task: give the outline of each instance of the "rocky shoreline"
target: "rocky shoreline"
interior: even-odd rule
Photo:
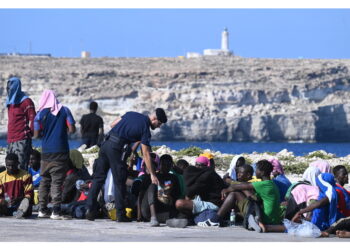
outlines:
[[[216,56],[197,58],[92,58],[87,59],[75,58],[52,58],[0,56],[0,80],[3,84],[0,88],[0,94],[5,97],[5,83],[9,77],[15,75],[22,79],[22,89],[27,92],[37,106],[41,94],[44,89],[54,89],[62,103],[70,108],[77,121],[87,112],[88,103],[93,99],[101,105],[98,114],[104,118],[106,132],[112,120],[128,111],[146,112],[162,106],[167,112],[169,122],[151,138],[158,140],[227,141],[264,141],[343,142],[350,141],[350,86],[350,59],[282,59],[227,57]],[[7,114],[3,97],[0,101],[0,133],[6,134]]]

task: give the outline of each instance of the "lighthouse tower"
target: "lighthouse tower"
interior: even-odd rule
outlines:
[[[225,51],[229,51],[229,34],[227,29],[226,27],[222,33],[221,46],[221,50]]]

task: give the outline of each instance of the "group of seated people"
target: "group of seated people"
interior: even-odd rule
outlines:
[[[186,160],[180,159],[175,163],[171,155],[165,154],[158,156],[155,152],[151,153],[152,167],[156,170],[159,186],[153,184],[145,164],[135,151],[130,158],[128,171],[126,205],[127,203],[126,215],[131,219],[140,222],[148,222],[153,228],[165,222],[166,226],[183,228],[190,225],[197,225],[203,227],[216,227],[229,225],[230,213],[235,212],[237,225],[241,225],[248,230],[253,230],[259,232],[287,232],[282,219],[287,219],[300,224],[302,220],[309,220],[321,230],[324,237],[335,234],[339,237],[350,237],[350,194],[343,186],[348,183],[348,173],[345,166],[339,165],[332,168],[327,161],[319,160],[311,163],[304,173],[301,181],[292,184],[285,175],[282,165],[276,158],[265,160],[261,160],[251,165],[247,164],[245,159],[242,155],[238,155],[233,158],[226,174],[222,177],[216,172],[214,157],[211,153],[203,153],[197,157],[194,165],[190,165]],[[32,217],[32,212],[37,210],[37,191],[40,181],[40,152],[33,150],[27,172],[18,168],[19,163],[17,155],[11,153],[6,156],[5,167],[0,174],[0,216],[13,216],[17,218]],[[92,177],[85,166],[82,154],[77,150],[71,150],[69,166],[62,189],[62,200],[61,209],[67,219],[75,218],[84,219],[87,209],[86,201],[91,183]],[[116,211],[114,205],[113,175],[109,172],[104,187],[99,196],[99,218],[105,218],[116,219]]]

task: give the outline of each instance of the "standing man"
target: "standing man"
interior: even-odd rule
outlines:
[[[8,126],[7,143],[8,141],[7,153],[14,153],[18,156],[21,169],[26,170],[29,162],[30,154],[32,150],[33,120],[36,114],[34,104],[32,100],[21,91],[21,83],[20,79],[16,77],[13,77],[8,80],[6,89],[7,91],[6,105],[8,109]]]
[[[40,98],[38,112],[35,118],[34,131],[34,136],[35,138],[39,137],[39,132],[42,137],[42,150],[40,174],[42,178],[40,182],[39,191],[39,218],[50,218],[55,220],[64,219],[64,218],[61,214],[60,206],[62,201],[62,186],[68,169],[69,151],[68,137],[67,128],[69,133],[75,133],[75,121],[69,109],[58,102],[54,93],[52,90],[45,90]],[[47,207],[49,195],[49,192],[51,196],[53,205],[53,209],[51,216]]]
[[[92,101],[89,106],[90,112],[91,113],[83,115],[80,121],[81,129],[81,131],[83,142],[86,146],[88,148],[97,144],[98,144],[98,141],[99,137],[103,136],[103,119],[99,116],[96,113],[98,106],[97,102]]]
[[[163,124],[167,122],[167,118],[163,109],[157,108],[154,113],[153,113],[148,116],[135,112],[128,112],[124,115],[113,122],[111,131],[107,135],[105,140],[102,144],[99,152],[99,156],[95,163],[96,164],[95,171],[93,175],[94,177],[87,201],[88,209],[85,217],[89,220],[94,220],[96,215],[97,205],[97,197],[99,192],[105,181],[109,169],[111,169],[115,188],[115,206],[117,210],[117,222],[130,222],[130,219],[126,217],[125,210],[126,181],[127,177],[127,166],[126,162],[127,158],[126,154],[131,143],[141,141],[141,147],[143,154],[144,160],[149,171],[152,183],[158,185],[159,183],[154,170],[151,165],[150,150],[151,152],[150,143],[151,137],[150,128],[153,130],[160,127]]]

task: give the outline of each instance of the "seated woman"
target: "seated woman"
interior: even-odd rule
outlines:
[[[280,162],[276,159],[274,158],[269,160],[268,161],[273,165],[273,169],[272,174],[274,176],[273,180],[275,184],[276,184],[279,190],[280,196],[280,202],[284,201],[284,198],[287,191],[292,184],[291,183],[288,178],[284,175],[284,171],[282,166]]]
[[[174,163],[172,157],[167,154],[161,156],[159,162],[160,166],[160,170],[156,174],[159,181],[159,186],[152,184],[149,174],[146,175],[142,182],[141,190],[138,199],[138,221],[140,221],[141,217],[150,222],[151,227],[159,226],[159,223],[165,223],[167,219],[171,218],[176,216],[177,211],[175,207],[175,201],[179,198],[180,194],[180,188],[179,183],[177,177],[169,172]]]
[[[300,222],[301,218],[302,218],[304,213],[312,212],[311,221],[314,224],[321,230],[323,231],[327,229],[334,223],[338,220],[344,217],[337,208],[338,198],[337,193],[335,189],[336,185],[334,176],[329,173],[323,173],[316,178],[316,183],[320,191],[319,196],[317,201],[311,204],[307,207],[303,209],[296,213],[292,220],[292,221],[296,222]]]
[[[230,183],[232,180],[235,181],[237,180],[236,172],[236,168],[245,164],[245,157],[244,159],[243,155],[237,155],[235,156],[234,156],[230,164],[229,168],[227,172],[224,176],[223,178],[226,183],[230,184]]]

